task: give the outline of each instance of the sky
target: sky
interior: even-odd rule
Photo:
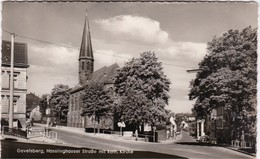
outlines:
[[[231,29],[236,29],[240,30],[251,25],[253,27],[257,27],[257,5],[254,3],[237,3],[233,2],[219,3],[183,3],[173,3],[121,2],[112,2],[108,3],[104,2],[47,2],[43,3],[31,2],[2,2],[2,29],[17,34],[14,41],[27,43],[28,47],[28,60],[30,66],[27,71],[28,79],[27,83],[28,89],[28,93],[32,92],[39,96],[43,94],[50,93],[55,84],[66,84],[72,87],[78,84],[78,63],[79,49],[81,41],[86,10],[88,15],[95,61],[94,66],[94,70],[116,63],[121,67],[132,57],[139,57],[140,53],[146,51],[150,51],[155,53],[159,61],[163,63],[164,72],[171,82],[170,90],[169,94],[171,98],[169,104],[166,108],[178,113],[184,112],[191,112],[194,102],[189,100],[188,96],[190,81],[195,78],[196,73],[187,73],[187,69],[197,68],[199,63],[207,53],[207,42],[211,41],[214,36],[219,36]],[[2,40],[10,40],[10,34],[2,31]],[[49,43],[40,42],[32,39],[36,39],[49,42]]]

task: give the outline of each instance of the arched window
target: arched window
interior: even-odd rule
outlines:
[[[83,67],[80,69],[84,70],[85,65],[84,67],[85,63],[83,61],[81,66]]]
[[[91,70],[91,67],[89,62],[87,62],[87,69],[88,71]]]

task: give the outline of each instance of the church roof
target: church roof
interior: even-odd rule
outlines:
[[[92,74],[91,81],[96,81],[104,83],[107,83],[111,81],[113,82],[114,77],[116,73],[116,69],[119,68],[118,64],[116,63],[112,65],[111,64],[108,68],[107,66],[101,68],[97,70]]]
[[[93,57],[93,53],[91,39],[89,24],[87,13],[86,13],[84,25],[82,38],[80,50],[79,58],[85,58],[94,59]]]
[[[27,44],[25,43],[15,42],[14,45],[14,67],[25,67],[25,68],[29,67],[28,62]],[[10,66],[11,56],[11,43],[12,42],[3,40],[2,43],[2,66]]]
[[[87,83],[86,81],[87,84],[82,86],[80,85],[75,86],[70,92],[72,94],[76,92],[80,91],[84,89],[84,86],[86,86],[88,83],[93,82],[98,82],[106,84],[113,84],[114,82],[114,78],[116,74],[117,68],[119,68],[118,64],[116,63],[114,64],[113,64],[107,67],[108,66],[105,66],[99,69],[94,72],[93,73],[91,76],[91,81],[90,79]]]

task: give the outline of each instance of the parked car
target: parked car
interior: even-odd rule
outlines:
[[[26,129],[28,127],[32,127],[33,125],[33,123],[31,119],[28,119],[26,122]]]
[[[203,135],[205,136],[201,136],[198,140],[199,143],[209,143],[210,141],[210,139],[208,135]]]

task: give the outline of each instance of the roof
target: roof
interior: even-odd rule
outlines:
[[[93,81],[102,83],[107,84],[113,84],[114,82],[114,78],[116,74],[117,68],[119,68],[118,64],[116,63],[109,66],[110,67],[105,66],[99,69],[94,72],[93,73],[91,77],[91,80],[87,82],[86,81],[86,85],[91,82]],[[84,86],[77,84],[79,85],[77,85],[73,88],[72,89],[70,92],[72,94],[81,90],[83,90],[85,85],[82,85]]]
[[[96,81],[104,83],[110,83],[112,81],[113,83],[114,77],[115,77],[117,68],[119,68],[118,64],[116,63],[112,65],[111,65],[108,67],[106,66],[99,69],[92,74],[91,81]]]
[[[91,40],[90,31],[88,19],[87,15],[86,13],[85,19],[83,32],[81,46],[80,51],[79,58],[84,58],[93,59],[91,60],[95,59],[93,57],[93,53]]]
[[[39,106],[40,98],[33,93],[29,93],[31,94],[27,94],[26,97],[26,111],[29,112],[38,106]]]
[[[28,63],[28,59],[27,44],[25,43],[15,42],[14,45],[14,67],[23,67],[27,68],[29,67]],[[11,43],[12,42],[3,40],[2,43],[2,66],[10,66],[11,56]]]

